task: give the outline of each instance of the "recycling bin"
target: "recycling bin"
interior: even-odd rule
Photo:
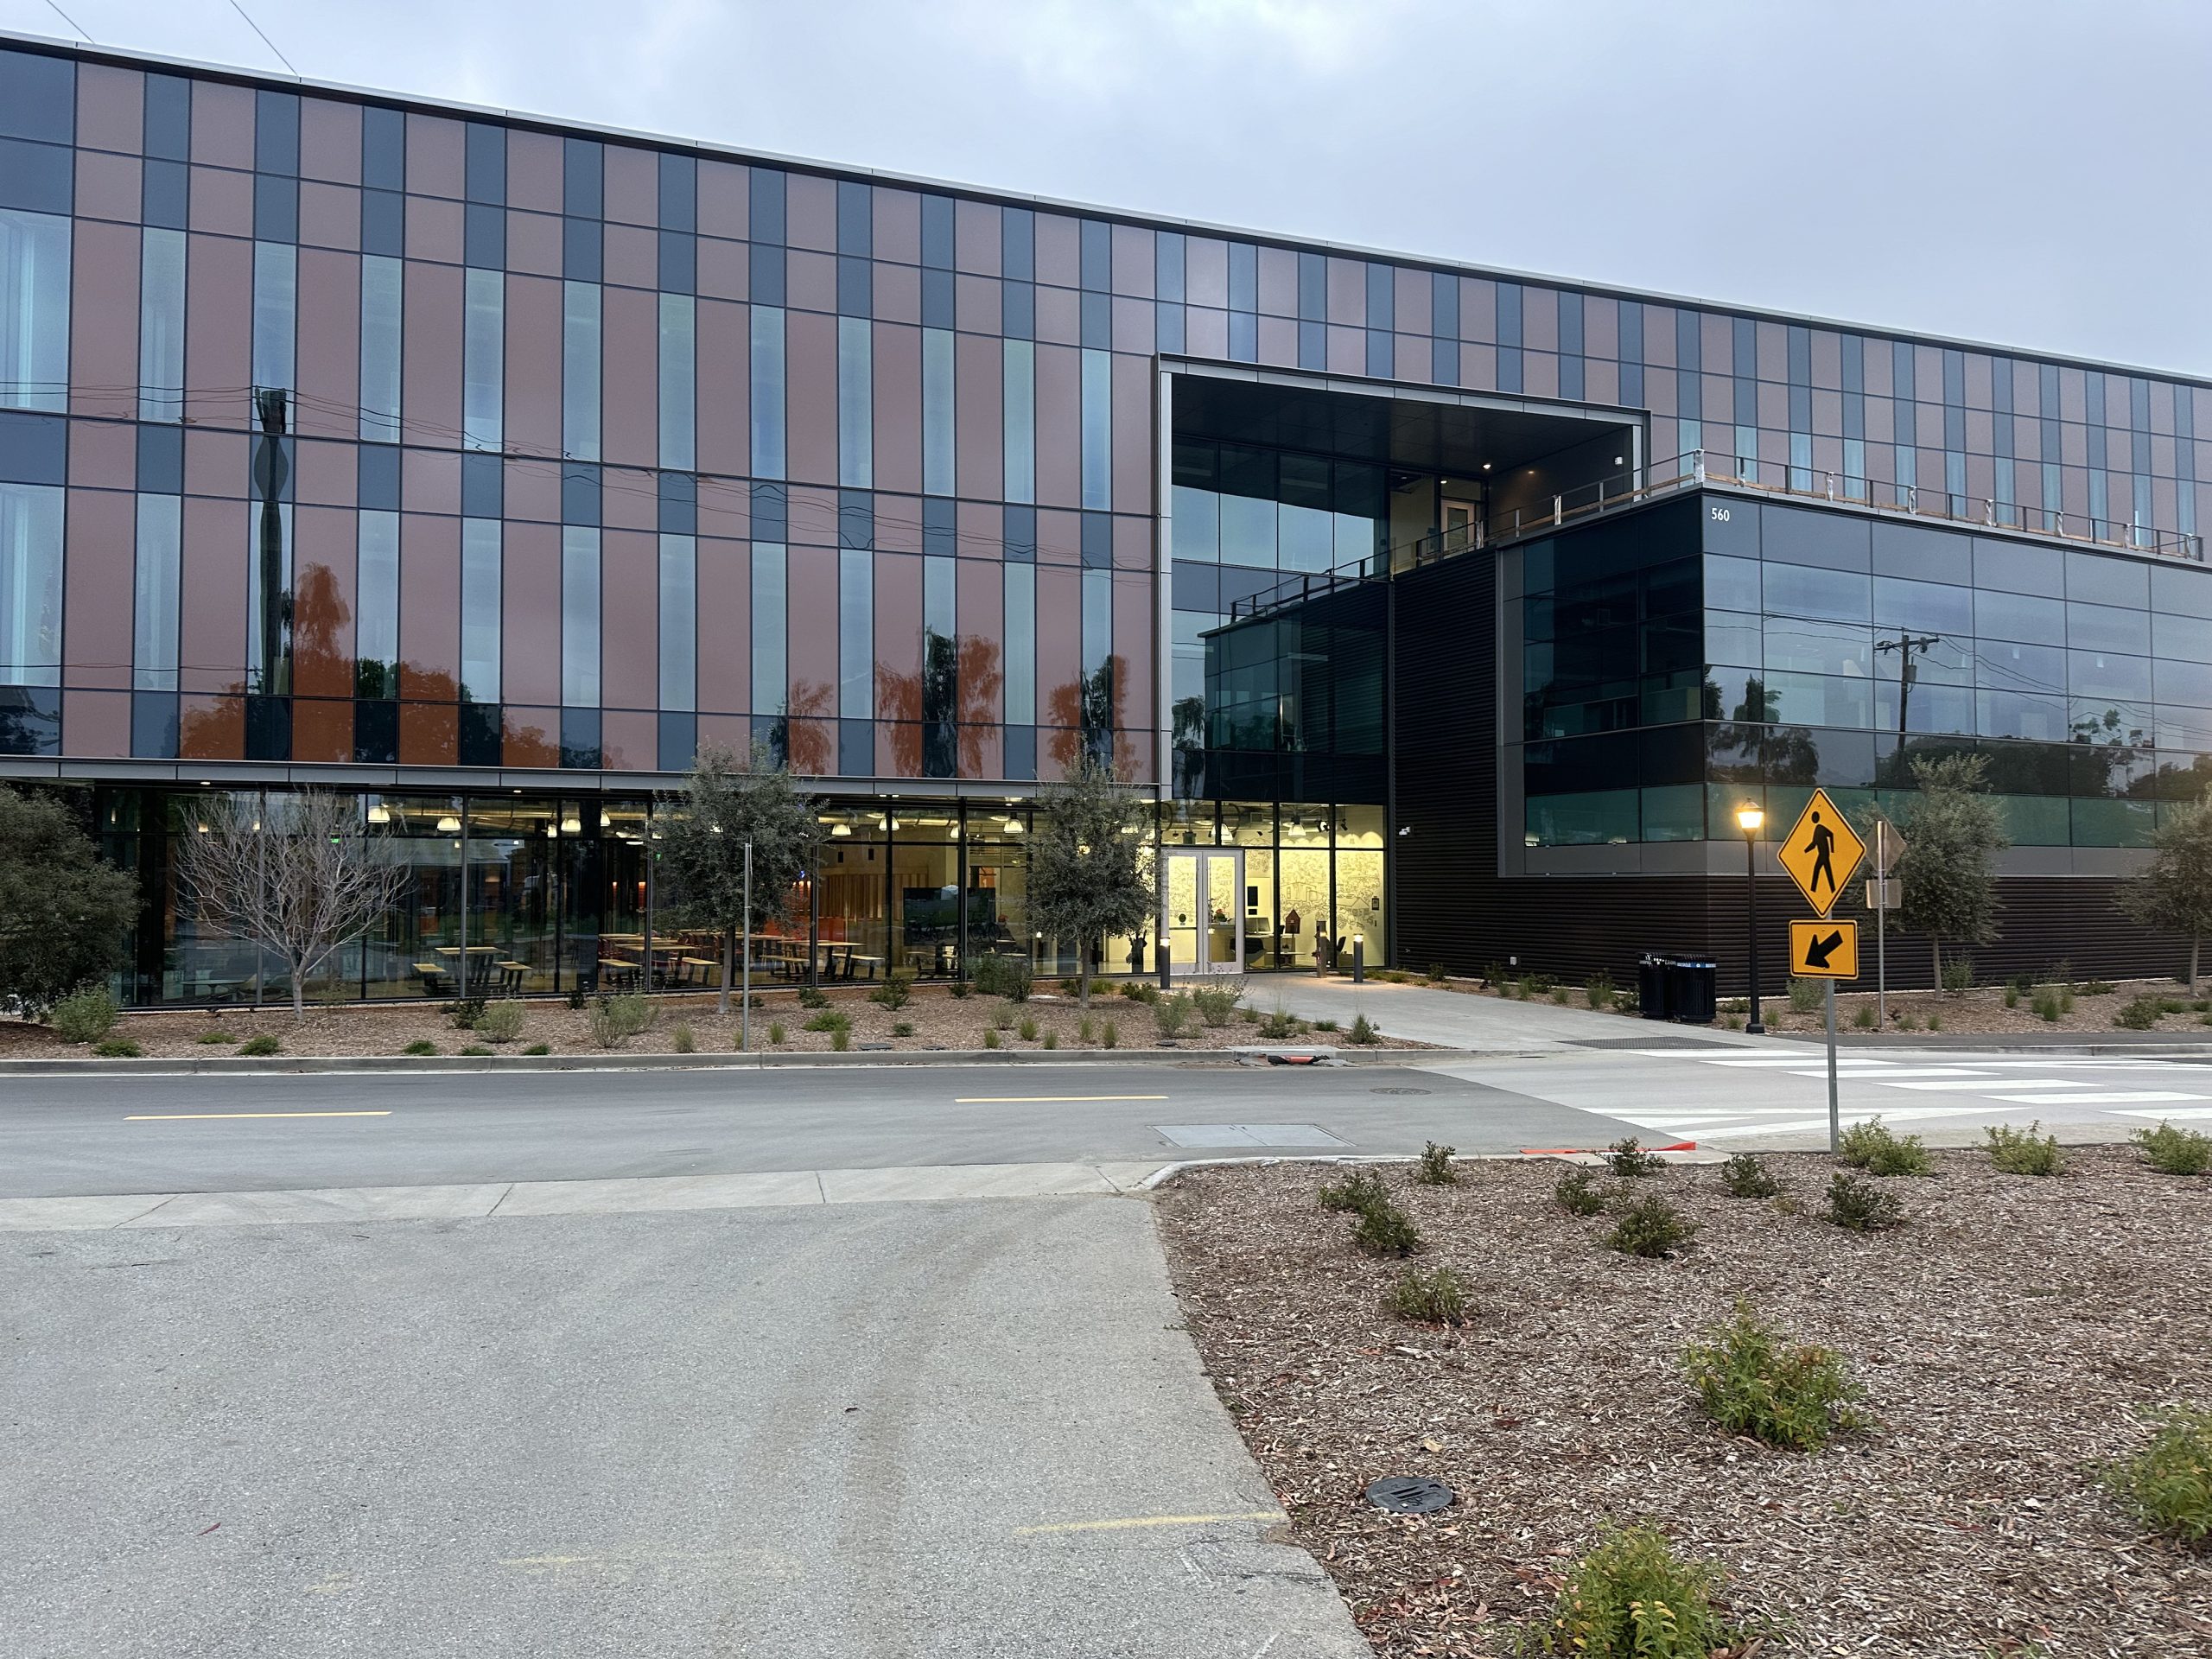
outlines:
[[[1670,964],[1666,957],[1647,953],[1641,959],[1639,964],[1638,1007],[1642,1017],[1648,1020],[1663,1020],[1669,1017],[1667,969]]]
[[[1677,1022],[1707,1025],[1713,1023],[1716,1012],[1717,963],[1709,959],[1675,959],[1667,961],[1665,970],[1668,1018]]]

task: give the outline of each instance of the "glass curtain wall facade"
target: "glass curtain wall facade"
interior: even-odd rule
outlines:
[[[2098,553],[1711,493],[1527,545],[1522,554],[1525,844],[1535,847],[1728,838],[1737,806],[1763,804],[1771,823],[1792,821],[1814,786],[1827,787],[1847,811],[1911,791],[1914,759],[1953,752],[1982,754],[2015,846],[2113,848],[2146,845],[2162,810],[2200,798],[2212,774],[2212,570],[2196,562]]]

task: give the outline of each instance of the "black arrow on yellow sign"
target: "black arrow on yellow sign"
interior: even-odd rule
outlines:
[[[1804,965],[1811,968],[1826,968],[1830,957],[1844,943],[1842,932],[1837,931],[1830,933],[1824,938],[1815,939],[1807,945],[1804,958]]]

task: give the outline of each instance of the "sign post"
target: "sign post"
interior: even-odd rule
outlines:
[[[1815,790],[1777,852],[1779,861],[1821,919],[1790,922],[1790,963],[1793,975],[1825,979],[1830,1152],[1840,1150],[1834,982],[1855,977],[1858,971],[1858,924],[1826,919],[1867,850],[1864,842],[1824,790]]]
[[[1886,1033],[1885,912],[1899,906],[1899,885],[1893,874],[1905,847],[1904,837],[1886,817],[1878,814],[1874,824],[1875,837],[1872,858],[1872,877],[1867,887],[1868,906],[1875,911],[1878,926],[1878,1028]]]

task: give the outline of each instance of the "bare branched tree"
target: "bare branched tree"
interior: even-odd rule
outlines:
[[[365,829],[357,803],[327,791],[308,791],[300,793],[215,796],[192,803],[194,817],[178,847],[177,863],[181,882],[204,916],[282,960],[289,973],[295,1019],[304,1019],[304,983],[336,950],[366,930],[394,905],[408,872],[382,836]]]

